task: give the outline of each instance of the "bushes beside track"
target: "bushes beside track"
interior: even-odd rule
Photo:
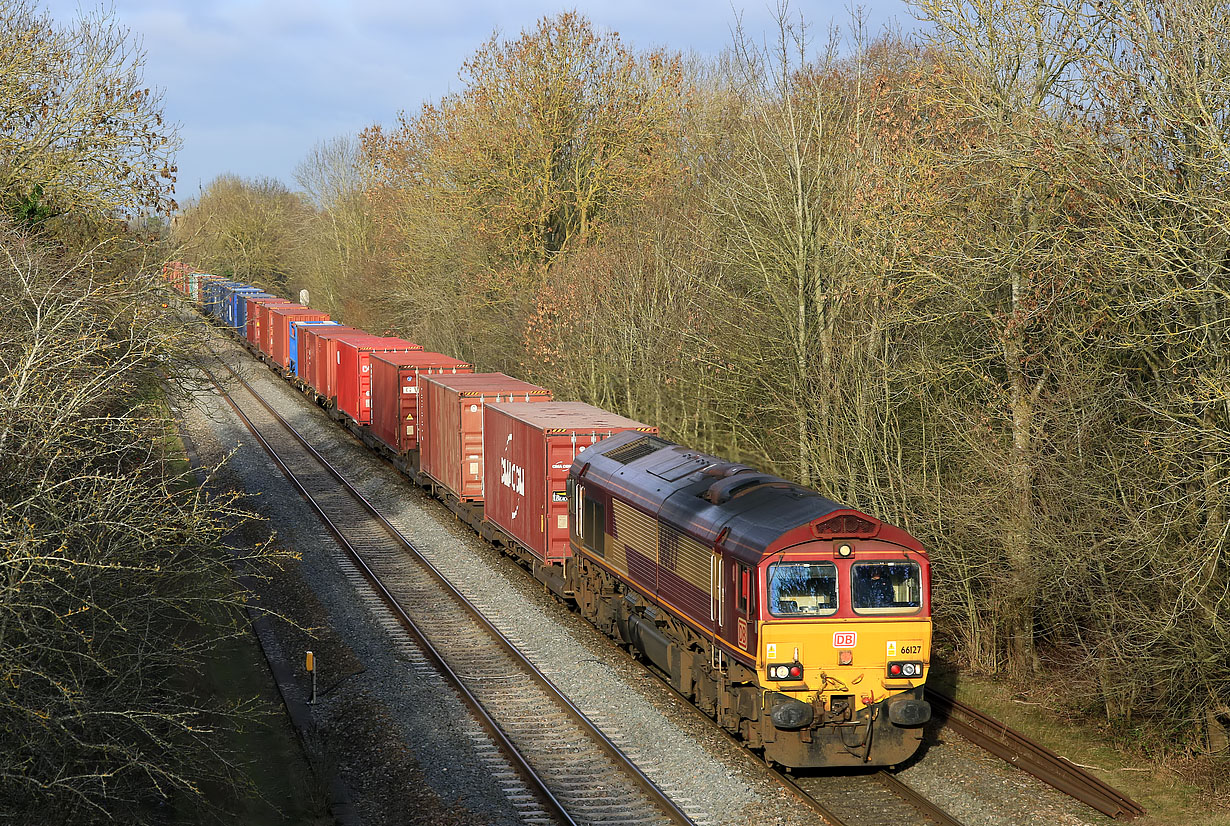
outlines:
[[[239,780],[223,758],[219,733],[253,708],[228,708],[192,689],[221,640],[247,631],[224,537],[244,514],[231,496],[210,496],[198,485],[184,459],[166,401],[166,389],[187,380],[192,333],[165,306],[165,296],[150,278],[119,274],[106,259],[70,253],[4,225],[0,235],[0,507],[0,819],[31,823],[164,822],[173,812],[202,808],[196,793],[209,779],[231,785]],[[114,249],[145,250],[140,241],[113,241]],[[247,554],[252,563],[270,556],[264,548]]]

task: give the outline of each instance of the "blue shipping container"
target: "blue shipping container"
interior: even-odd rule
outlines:
[[[239,286],[239,282],[227,281],[223,281],[218,284],[213,297],[214,299],[210,307],[210,313],[221,322],[225,321],[229,292],[234,286]]]
[[[298,331],[301,326],[338,326],[340,322],[332,321],[293,321],[289,322],[288,343],[289,368],[292,375],[299,376],[298,361]]]
[[[246,331],[247,317],[247,300],[253,298],[272,298],[276,296],[262,291],[251,293],[245,293],[234,297],[235,308],[234,309],[235,329]]]
[[[200,281],[199,294],[199,299],[203,309],[207,314],[216,315],[215,309],[220,300],[221,285],[228,282],[223,276],[211,276],[207,279],[203,277]]]
[[[246,321],[246,297],[263,293],[261,289],[247,285],[239,285],[229,290],[224,299],[224,321],[227,326],[236,329],[244,328]]]

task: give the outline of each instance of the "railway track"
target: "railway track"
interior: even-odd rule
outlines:
[[[801,795],[825,818],[845,826],[880,826],[887,823],[896,826],[961,826],[960,822],[887,771],[881,770],[863,774],[783,777],[783,781]]]
[[[258,405],[255,418],[267,418],[267,427],[260,428],[221,387],[220,391],[278,465],[322,517],[348,553],[342,570],[359,588],[364,581],[418,643],[405,652],[413,662],[419,649],[427,650],[420,656],[447,677],[481,708],[486,702],[508,702],[514,721],[527,727],[531,736],[551,730],[534,705],[518,702],[520,680],[510,678],[507,668],[491,667],[493,659],[481,649],[462,651],[447,658],[458,666],[450,671],[443,654],[432,654],[431,644],[404,614],[401,603],[426,607],[432,616],[457,614],[442,607],[437,593],[423,591],[396,571],[409,552],[418,557],[432,579],[446,586],[473,617],[489,626],[481,614],[440,575],[322,456],[235,371],[223,365]],[[830,826],[873,826],[891,821],[895,826],[957,826],[961,824],[887,772],[880,771],[869,775],[808,778],[799,783],[779,774],[784,784]],[[346,513],[362,509],[392,541],[385,547],[356,547],[330,512]],[[627,818],[626,800],[618,794],[598,798],[597,820],[577,819],[564,822],[617,822],[622,823],[691,822],[686,820],[641,820]],[[304,485],[323,471],[335,485],[346,489],[350,508],[346,496],[329,511],[323,507],[326,494],[317,494]],[[577,782],[562,781],[573,795],[593,796],[593,779],[610,775],[582,770]],[[527,757],[515,761],[523,780],[547,793],[549,805],[555,794],[545,781],[534,781],[532,761]],[[298,474],[286,461],[299,451],[312,457]],[[541,747],[567,757],[567,746],[559,747],[566,738],[550,737],[551,743]],[[447,627],[444,638],[460,639],[464,631]],[[466,682],[478,683],[484,690],[477,693],[467,691]],[[397,596],[385,584],[386,577],[400,587]],[[598,732],[607,749],[619,753],[618,748]],[[528,796],[514,788],[509,798],[524,800]],[[503,728],[493,719],[486,726],[498,734]],[[504,639],[504,645],[515,652],[515,645]],[[558,810],[564,812],[565,800],[559,800]],[[277,444],[281,433],[286,445]],[[696,715],[704,713],[689,705]],[[463,681],[457,672],[472,679]],[[511,742],[504,748],[518,749]]]
[[[346,576],[366,581],[426,652],[422,657],[454,683],[475,707],[505,708],[506,717],[487,717],[487,726],[500,753],[508,752],[531,793],[513,789],[509,798],[557,812],[541,817],[569,823],[689,823],[688,815],[678,808],[569,702],[425,559],[288,423],[257,392],[227,366],[270,422],[263,432],[227,397],[231,405],[345,546],[353,566]],[[952,728],[970,741],[1064,793],[1112,817],[1129,820],[1143,813],[1142,807],[1092,775],[969,706],[933,691],[927,695]],[[811,809],[834,826],[910,825],[960,826],[959,822],[885,770],[863,774],[781,778]],[[626,766],[629,781],[647,791],[646,798],[657,799],[655,814],[630,817],[623,783],[604,783],[615,776],[610,765],[595,770],[573,746],[573,736],[545,735],[556,730],[554,721],[545,726],[539,701],[525,697],[524,685],[531,680],[570,711],[564,714],[601,745],[606,760]],[[429,633],[416,629],[414,621],[401,606],[405,604],[431,606],[437,634],[454,641],[470,638],[472,627],[444,622],[461,614],[502,640],[499,646],[526,669],[524,679],[509,665],[493,658],[486,646],[459,647],[446,656],[433,649]],[[315,495],[302,481],[327,476],[335,488],[347,491],[333,507],[340,513],[363,511],[385,536],[385,543],[349,542],[342,526],[330,519],[329,494]],[[533,754],[553,756],[564,768],[548,768],[555,777],[552,785],[535,778]],[[297,450],[311,457],[300,478],[284,461]],[[567,804],[588,797],[589,809],[574,821],[568,813]],[[424,570],[412,575],[403,569],[410,554]],[[517,734],[528,743],[523,758],[515,742]],[[276,445],[279,431],[287,442],[281,454]],[[528,822],[540,819],[531,807]],[[359,532],[366,537],[376,529],[369,527]],[[505,722],[511,734],[502,738]],[[430,579],[436,588],[422,586]]]
[[[379,512],[234,370],[219,360],[245,392],[242,404],[211,374],[220,394],[326,524],[348,555],[352,576],[362,579],[408,637],[411,648],[458,692],[491,739],[478,750],[496,750],[518,782],[505,783],[506,793],[526,822],[577,824],[623,824],[652,826],[693,823],[693,819],[656,786],[415,549]]]
[[[1130,820],[1144,814],[1142,806],[1090,773],[988,715],[931,688],[926,695],[947,726],[975,745],[991,753],[1063,793],[1115,819]],[[827,818],[852,826],[876,826],[883,823],[904,824],[917,822],[939,826],[959,826],[959,822],[888,772],[882,771],[861,775],[783,778],[811,801]]]
[[[887,823],[896,826],[964,826],[943,809],[885,770],[879,770],[858,774],[808,774],[788,775],[773,769],[773,775],[805,804],[832,826],[882,826]],[[638,660],[647,672],[673,693],[679,694],[662,675],[649,664]],[[682,707],[710,722],[711,718],[692,704],[685,702]],[[725,732],[731,742],[742,747],[738,739]]]
[[[946,724],[968,740],[1062,792],[1113,818],[1129,821],[1144,813],[1143,807],[1093,775],[1018,732],[974,708],[934,690],[928,690],[928,698],[939,714],[946,718]]]

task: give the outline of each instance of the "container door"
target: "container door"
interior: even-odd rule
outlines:
[[[398,414],[397,419],[400,426],[398,445],[403,451],[416,447],[418,443],[418,388],[417,383],[418,369],[413,367],[402,367],[399,371],[399,379],[400,397],[398,401]]]
[[[569,552],[569,517],[567,493],[568,471],[576,454],[576,434],[564,436],[546,437],[547,454],[544,459],[546,467],[545,492],[545,546],[547,559],[558,561],[567,559]]]
[[[458,445],[457,468],[459,474],[457,492],[462,500],[481,501],[483,497],[483,408],[486,397],[482,396],[460,398],[460,429]]]

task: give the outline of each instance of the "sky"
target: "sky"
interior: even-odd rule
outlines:
[[[545,16],[576,8],[600,30],[618,32],[625,43],[637,48],[661,47],[715,57],[729,44],[737,16],[755,39],[771,38],[777,0],[721,0],[610,0],[556,5],[553,0],[494,2],[467,0],[147,0],[108,0],[105,5],[138,39],[146,54],[145,81],[163,92],[164,114],[178,126],[183,145],[179,153],[176,197],[182,203],[194,197],[217,176],[229,172],[246,178],[273,177],[295,189],[294,168],[318,141],[355,133],[372,124],[393,124],[401,111],[414,112],[423,104],[460,90],[459,67],[496,31],[511,39]],[[794,1],[791,14],[802,13],[821,42],[831,23],[847,29],[851,5],[847,0]],[[861,4],[872,32],[888,24],[909,31],[917,26],[903,0],[866,0]],[[99,6],[90,0],[44,0],[43,7],[62,23]]]

